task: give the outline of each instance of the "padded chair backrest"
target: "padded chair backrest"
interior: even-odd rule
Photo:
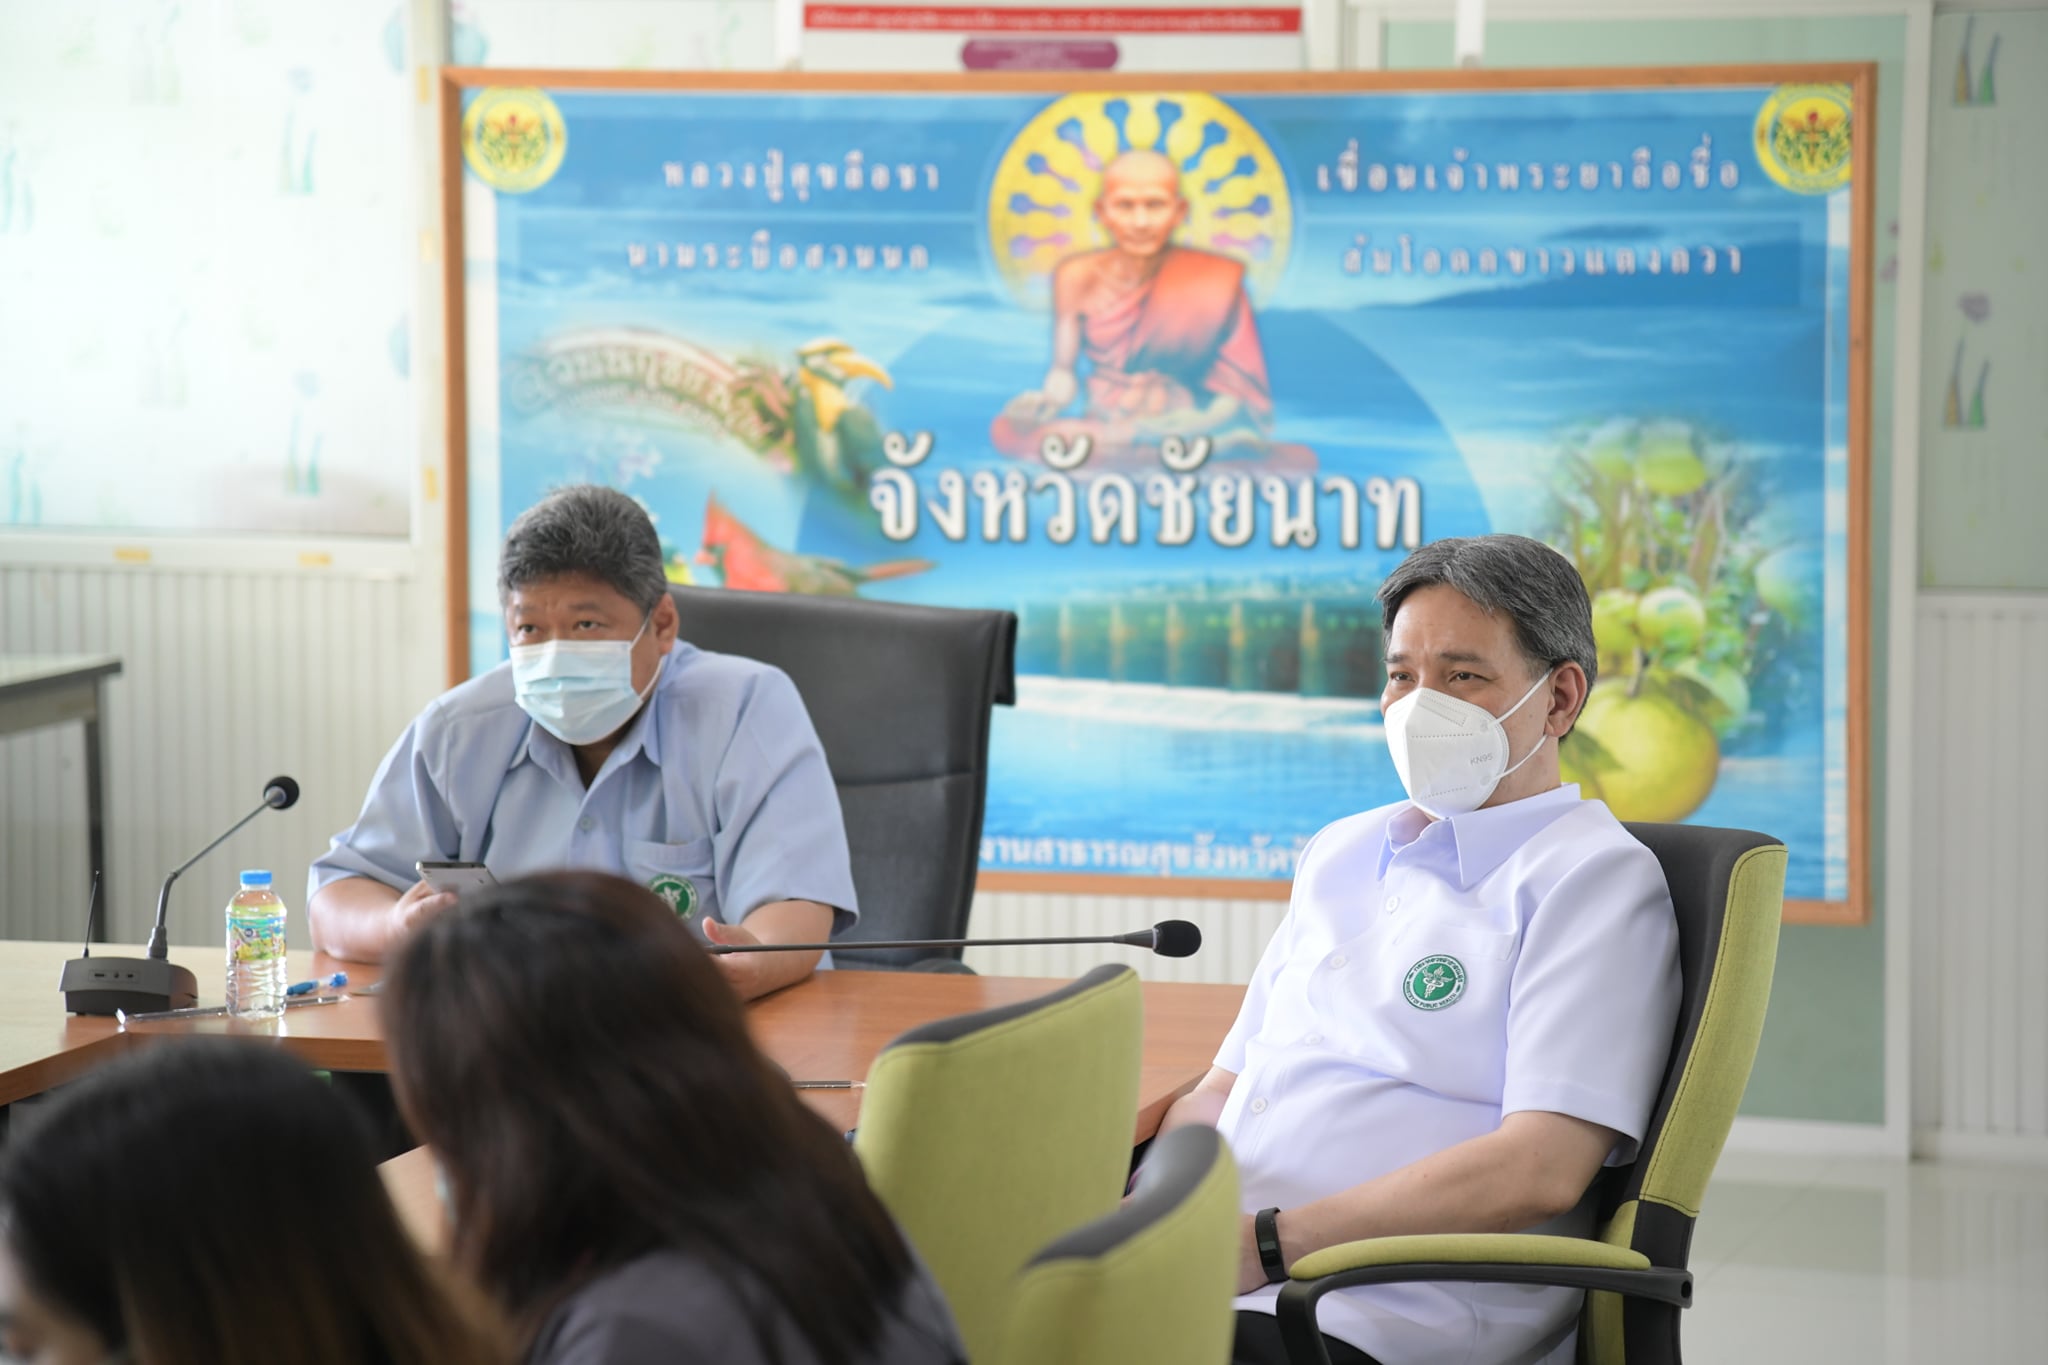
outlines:
[[[1630,823],[1625,827],[1659,859],[1673,900],[1678,929],[1682,995],[1671,1055],[1649,1125],[1633,1165],[1613,1174],[1602,1240],[1640,1250],[1657,1266],[1679,1268],[1687,1264],[1691,1234],[1705,1188],[1731,1126],[1753,1065],[1770,992],[1781,922],[1787,852],[1781,841],[1752,831],[1674,824]],[[1633,1344],[1638,1332],[1675,1330],[1675,1314],[1624,1305],[1612,1294],[1591,1293],[1581,1322],[1580,1357],[1603,1365],[1654,1356],[1647,1343]]]
[[[872,1185],[944,1289],[972,1360],[993,1359],[1012,1282],[1027,1259],[1055,1237],[1117,1208],[1128,1169],[1135,1130],[1143,1007],[1138,977],[1129,967],[1111,964],[1041,998],[925,1025],[901,1035],[880,1054],[870,1071],[854,1145]]]
[[[1192,1124],[1164,1135],[1152,1147],[1133,1198],[1117,1211],[1062,1237],[1033,1257],[1017,1280],[1008,1312],[1008,1327],[997,1358],[1004,1365],[1125,1365],[1138,1361],[1172,1362],[1176,1365],[1227,1365],[1234,1333],[1233,1295],[1238,1264],[1240,1225],[1237,1172],[1227,1145],[1213,1127]]]
[[[682,638],[702,649],[739,655],[775,665],[791,678],[808,710],[836,784],[847,831],[861,919],[842,941],[960,937],[965,929],[978,863],[988,766],[990,707],[1014,702],[1015,614],[811,596],[674,587]],[[924,956],[961,954],[897,950],[834,952],[841,966],[904,966]]]

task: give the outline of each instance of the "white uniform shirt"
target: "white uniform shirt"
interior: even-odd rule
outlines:
[[[1268,946],[1216,1065],[1238,1074],[1218,1123],[1240,1166],[1244,1211],[1301,1205],[1495,1130],[1505,1114],[1535,1109],[1575,1116],[1627,1135],[1609,1164],[1632,1159],[1669,1055],[1680,994],[1674,909],[1658,862],[1601,804],[1566,786],[1523,800],[1434,822],[1406,801],[1330,824],[1302,851],[1288,915]],[[1389,1365],[1522,1362],[1568,1352],[1581,1293],[1563,1288],[1441,1283],[1340,1290],[1320,1302],[1319,1327]],[[1587,1206],[1541,1230],[1587,1236],[1592,1212]],[[1272,1312],[1277,1286],[1238,1298],[1238,1309]]]
[[[854,923],[857,911],[842,813],[822,748],[794,686],[783,672],[752,660],[703,651],[679,640],[672,646],[652,694],[586,788],[570,746],[532,721],[516,702],[510,664],[502,664],[436,698],[400,737],[374,777],[360,816],[310,868],[308,895],[339,878],[361,875],[402,891],[416,880],[415,860],[483,861],[499,880],[555,868],[594,869],[623,876],[659,893],[685,915],[700,914],[737,924],[762,903],[809,899],[835,908],[835,933]]]

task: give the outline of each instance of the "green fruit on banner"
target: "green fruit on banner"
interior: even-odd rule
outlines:
[[[1604,425],[1592,433],[1586,443],[1586,459],[1595,471],[1611,481],[1625,483],[1634,478],[1633,441],[1635,430],[1633,424],[1625,421],[1614,421]]]
[[[1643,596],[1637,611],[1636,628],[1645,646],[1653,652],[1684,653],[1696,648],[1705,631],[1707,622],[1705,609],[1692,593],[1680,587],[1669,586],[1651,591]]]
[[[1662,496],[1679,497],[1696,492],[1708,481],[1708,469],[1693,447],[1690,429],[1682,424],[1661,424],[1645,430],[1635,465],[1635,473],[1646,488]]]
[[[1581,783],[1586,795],[1602,799],[1619,820],[1678,822],[1699,808],[1713,789],[1718,774],[1719,746],[1712,729],[1660,689],[1648,684],[1632,698],[1627,680],[1619,679],[1595,685],[1574,731],[1588,736],[1600,747],[1598,762],[1568,738],[1559,750],[1564,780]]]
[[[1592,627],[1598,651],[1603,655],[1627,656],[1638,644],[1637,619],[1639,600],[1637,595],[1624,589],[1612,588],[1597,593],[1591,605]]]
[[[1740,669],[1728,664],[1709,665],[1688,659],[1673,670],[1676,675],[1690,680],[1710,694],[1713,700],[1713,713],[1710,718],[1717,735],[1725,737],[1736,728],[1749,711],[1751,700],[1750,688]]]
[[[1755,571],[1755,587],[1759,599],[1795,627],[1802,627],[1818,618],[1822,604],[1824,568],[1818,548],[1802,546],[1778,550],[1759,562]]]

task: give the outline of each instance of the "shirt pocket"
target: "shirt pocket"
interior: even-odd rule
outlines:
[[[1469,1002],[1483,1006],[1468,1013],[1498,1015],[1503,1029],[1516,933],[1423,922],[1411,926],[1395,943],[1395,958],[1402,966],[1401,995],[1408,1005],[1425,1012],[1445,1011]]]
[[[1391,1030],[1402,1040],[1404,1053],[1417,1065],[1411,1078],[1439,1093],[1463,1099],[1498,1103],[1504,1082],[1506,1026],[1517,934],[1420,921],[1397,939],[1380,983]]]
[[[702,915],[722,919],[714,872],[715,862],[713,839],[707,838],[681,843],[629,840],[624,842],[625,877],[655,892],[685,919]]]

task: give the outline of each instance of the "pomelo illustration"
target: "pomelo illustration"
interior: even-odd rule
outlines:
[[[1747,680],[1739,669],[1727,663],[1708,664],[1688,659],[1673,669],[1674,676],[1692,682],[1711,698],[1711,710],[1707,718],[1718,736],[1725,737],[1737,729],[1751,707],[1751,692]]]
[[[1638,595],[1623,589],[1614,588],[1600,591],[1591,603],[1592,625],[1597,653],[1597,666],[1601,676],[1612,676],[1632,667],[1634,653],[1640,643],[1637,629]]]
[[[1574,563],[1590,595],[1598,677],[1574,738],[1560,750],[1565,773],[1628,819],[1677,820],[1698,809],[1714,788],[1723,741],[1743,745],[1770,740],[1782,691],[1799,673],[1779,667],[1779,660],[1803,658],[1822,613],[1820,552],[1802,539],[1803,516],[1780,496],[1767,467],[1738,434],[1653,412],[1593,415],[1560,434],[1546,538]]]
[[[1818,617],[1820,612],[1822,567],[1819,549],[1809,546],[1796,546],[1778,550],[1763,559],[1756,566],[1755,583],[1758,599],[1799,627]]]
[[[1647,683],[1631,695],[1631,682],[1618,678],[1595,685],[1572,735],[1559,749],[1564,780],[1580,783],[1585,794],[1603,800],[1618,819],[1661,822],[1680,821],[1699,807],[1713,789],[1719,766],[1719,746],[1712,728],[1655,683]]]
[[[1633,422],[1615,421],[1598,428],[1586,438],[1585,457],[1590,466],[1603,477],[1618,482],[1625,482],[1633,478],[1635,462],[1634,443],[1636,428]]]
[[[1698,645],[1707,627],[1707,613],[1697,597],[1682,587],[1668,586],[1653,590],[1642,597],[1637,614],[1637,630],[1645,646],[1654,652],[1671,653],[1687,653]]]
[[[1663,497],[1681,497],[1695,493],[1708,482],[1709,470],[1695,450],[1690,427],[1680,423],[1660,423],[1646,428],[1640,441],[1634,467],[1635,475],[1648,490]]]

